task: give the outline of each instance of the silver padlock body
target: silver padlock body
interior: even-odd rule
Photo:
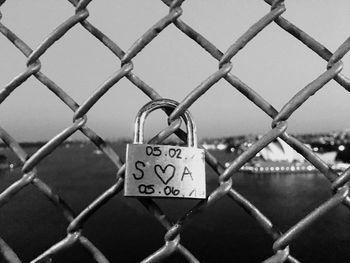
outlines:
[[[138,197],[138,196],[183,198],[206,199],[206,194],[205,164],[204,155],[204,150],[192,147],[184,147],[165,145],[137,144],[127,144],[125,184],[124,195]]]

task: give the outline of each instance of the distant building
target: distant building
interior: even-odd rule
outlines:
[[[317,156],[326,163],[329,164],[334,164],[336,161],[337,152],[335,151],[328,151],[330,152],[320,153],[316,153]]]
[[[279,162],[283,161],[290,162],[306,162],[305,158],[300,154],[298,153],[291,147],[281,139],[277,138],[278,139],[271,143],[259,152],[258,156],[265,161],[270,161]],[[321,153],[314,152],[317,156],[327,164],[332,165],[336,163],[340,159],[337,155],[337,151],[329,151]],[[346,161],[349,162],[350,160],[349,153],[344,155],[348,157]],[[343,163],[346,158],[345,158],[341,154]]]
[[[305,158],[297,152],[285,142],[281,139],[277,138],[258,153],[258,157],[259,157],[266,161],[281,161],[294,162],[292,161],[304,162]]]

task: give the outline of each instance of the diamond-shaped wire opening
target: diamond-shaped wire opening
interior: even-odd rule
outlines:
[[[32,76],[24,83],[18,87],[11,93],[1,105],[1,109],[0,116],[2,120],[2,124],[17,141],[44,141],[50,139],[63,129],[72,123],[71,111],[44,86]],[[43,123],[46,123],[45,132],[41,132]],[[40,103],[38,103],[38,98],[40,98]]]
[[[31,185],[28,185],[14,196],[5,206],[1,207],[0,219],[2,223],[2,227],[0,229],[2,238],[4,238],[22,260],[28,262],[34,258],[52,244],[63,238],[66,234],[66,228],[67,222],[59,210],[45,197],[43,195],[37,188]],[[11,228],[5,227],[11,225]]]
[[[30,46],[34,47],[40,44],[45,37],[55,28],[61,23],[75,13],[71,10],[68,2],[64,4],[56,2],[50,2],[40,1],[29,3],[31,2],[26,2],[22,3],[18,1],[7,1],[0,7],[3,14],[1,21],[12,30]],[[27,23],[18,23],[18,17],[20,17]]]
[[[308,83],[326,70],[326,62],[321,59],[312,51],[307,48],[288,34],[287,34],[276,25],[272,23],[262,31],[252,40],[235,56],[231,60],[233,67],[232,73],[248,84],[252,88],[261,95],[278,110],[295,94]]]
[[[201,262],[215,262],[219,256],[224,259],[231,258],[233,251],[245,250],[247,246],[254,248],[255,253],[237,255],[237,262],[261,262],[271,254],[271,239],[253,219],[240,207],[228,197],[224,197],[213,205],[207,208],[203,213],[188,224],[181,236],[182,244],[188,248]],[[201,241],[201,235],[213,237],[209,240]],[[239,240],[239,242],[232,242],[232,240]]]
[[[139,262],[161,246],[163,245],[163,237],[165,230],[147,211],[135,198],[126,198],[120,193],[108,202],[102,207],[88,220],[84,226],[84,233],[96,246],[100,248],[107,258],[111,260],[115,257],[115,253],[117,252],[121,261]],[[142,251],[136,252],[135,247],[142,247]],[[143,227],[147,224],[147,228]],[[143,240],[147,240],[146,244]],[[118,248],[115,247],[118,243]],[[124,239],[121,241],[120,237]]]
[[[286,1],[287,10],[282,16],[298,27],[321,43],[333,52],[338,48],[341,42],[338,42],[348,38],[350,31],[347,29],[340,26],[344,18],[347,17],[347,9],[343,5],[346,1],[337,5],[332,4],[332,1],[323,1],[316,9],[312,2],[306,2],[302,9],[297,2],[291,1]],[[323,18],[326,17],[333,17],[334,19],[331,23]],[[312,19],[310,19],[310,13],[312,13]],[[299,41],[296,39],[295,43]]]
[[[289,119],[289,129],[291,133],[299,131],[301,128],[306,133],[312,133],[315,129],[320,133],[324,132],[343,130],[349,126],[342,121],[346,118],[346,113],[350,109],[347,100],[347,91],[337,83],[334,81],[330,81],[313,96],[311,97],[293,113]],[[316,112],[318,118],[314,118]]]
[[[258,1],[254,3],[250,2],[244,2],[238,9],[235,1],[215,2],[185,1],[183,4],[184,11],[181,19],[209,40],[223,52],[239,37],[248,29],[248,27],[256,22],[263,16],[269,12],[269,7],[262,1]],[[218,30],[218,25],[220,25],[220,30]]]
[[[50,186],[54,187],[62,198],[77,212],[83,209],[96,198],[101,194],[115,182],[116,169],[112,162],[95,146],[90,143],[67,143],[63,146],[58,148],[49,156],[39,163],[38,167],[39,177],[46,181]],[[81,170],[87,171],[81,174]]]
[[[68,31],[61,39],[48,49],[48,50],[40,59],[43,65],[43,71],[47,76],[53,80],[67,93],[80,104],[84,102],[99,86],[115,72],[120,69],[120,62],[119,58],[111,54],[110,50],[101,43],[92,35],[81,26],[77,25]]]
[[[320,247],[325,247],[326,243],[329,251],[330,248],[333,252],[333,249],[338,250],[338,253],[344,253],[339,251],[343,249],[334,244],[336,243],[339,244],[339,236],[342,236],[343,230],[349,227],[335,219],[335,215],[348,210],[346,207],[342,206],[342,204],[338,204],[337,206],[333,208],[325,214],[317,218],[315,222],[311,226],[307,228],[299,235],[288,243],[293,247],[294,252],[297,257],[301,260],[311,259],[314,260],[320,260],[320,258],[324,258],[322,260],[332,261],[338,256],[331,253],[326,253],[322,250],[321,255],[315,253]],[[317,206],[321,206],[327,201],[325,200],[319,201],[314,203],[312,209],[308,208],[303,211],[303,213],[313,212],[309,210],[316,209]],[[292,227],[300,221],[304,219],[306,216],[293,221],[290,226]],[[294,220],[292,216],[288,218],[288,221]],[[318,235],[321,231],[324,235]],[[289,226],[287,227],[286,232],[289,228]],[[331,228],[331,224],[333,227]],[[314,249],[317,247],[318,249]]]
[[[111,88],[108,90],[106,94],[97,101],[86,114],[88,118],[87,126],[92,129],[103,138],[111,141],[121,139],[119,138],[126,137],[131,140],[133,134],[133,126],[136,115],[140,108],[150,100],[148,97],[141,93],[139,89],[127,79],[123,78]],[[86,94],[83,100],[84,101],[92,94]],[[105,116],[105,118],[101,119],[101,115]],[[123,161],[125,156],[121,155]],[[133,98],[127,100],[124,98]],[[128,134],[128,137],[123,135]]]
[[[163,97],[170,98],[180,101],[184,98],[184,94],[187,94],[201,83],[205,79],[212,74],[217,71],[217,62],[201,48],[181,32],[173,25],[169,25],[166,29],[161,32],[144,50],[133,59],[134,65],[134,72],[142,79],[159,92]]]
[[[189,110],[193,115],[196,121],[199,138],[222,136],[229,136],[245,134],[249,134],[253,129],[256,133],[261,134],[267,132],[270,128],[271,119],[260,109],[252,103],[244,96],[228,83],[224,80],[220,80],[191,106]],[[230,123],[226,127],[222,127],[221,122]],[[211,120],[210,124],[207,122],[208,118]],[[229,119],[226,114],[231,114]],[[217,127],[217,129],[212,130],[212,127]],[[200,114],[204,112],[207,114]],[[211,132],[204,132],[208,130]],[[246,125],[242,125],[243,122]]]
[[[145,32],[162,17],[167,15],[169,9],[159,1],[143,2],[133,0],[125,2],[109,1],[104,2],[92,1],[87,8],[92,11],[90,11],[89,21],[117,43],[125,51]],[[131,14],[128,16],[118,15],[126,13]],[[109,23],[104,23],[108,17]],[[136,4],[138,8],[134,8]]]

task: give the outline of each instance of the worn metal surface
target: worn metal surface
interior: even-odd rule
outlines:
[[[206,188],[204,150],[191,147],[184,147],[163,145],[141,144],[127,144],[127,151],[124,196],[131,196],[167,197],[188,198],[204,199],[206,196]]]
[[[189,262],[198,262],[195,256],[180,243],[180,236],[188,222],[195,219],[204,210],[222,198],[229,197],[251,215],[272,239],[271,245],[272,253],[264,262],[298,262],[289,246],[297,236],[303,235],[305,229],[312,227],[313,222],[320,218],[332,208],[341,204],[350,208],[348,184],[350,171],[338,173],[317,157],[309,148],[287,133],[287,125],[289,117],[312,95],[321,90],[326,83],[333,79],[350,92],[350,79],[341,73],[343,66],[341,59],[350,50],[350,38],[346,39],[333,53],[318,41],[282,16],[286,9],[282,0],[264,0],[271,8],[266,15],[254,24],[225,51],[221,51],[206,38],[181,19],[183,11],[181,5],[184,0],[161,0],[169,8],[169,12],[139,38],[127,51],[123,51],[116,43],[88,21],[89,15],[87,8],[91,0],[69,0],[73,7],[71,16],[48,35],[39,46],[32,49],[4,24],[0,22],[0,32],[6,38],[27,57],[26,69],[0,90],[0,104],[4,101],[29,78],[36,78],[72,110],[73,123],[52,139],[39,150],[30,156],[6,130],[6,127],[0,127],[0,137],[14,153],[22,163],[22,177],[0,193],[0,207],[11,202],[14,196],[30,184],[43,194],[60,210],[67,221],[67,236],[33,259],[32,262],[44,261],[56,253],[78,243],[88,251],[96,262],[109,262],[115,259],[107,259],[102,252],[104,248],[98,248],[81,233],[84,225],[91,216],[114,196],[123,190],[125,166],[111,146],[90,128],[86,116],[100,98],[108,95],[108,91],[122,79],[126,78],[152,100],[161,99],[160,94],[133,73],[133,59],[166,28],[172,24],[196,43],[218,61],[219,68],[189,93],[173,111],[165,110],[169,116],[170,128],[162,131],[152,139],[152,143],[160,143],[173,132],[183,140],[187,140],[186,133],[179,129],[178,118],[194,103],[219,81],[223,79],[247,98],[247,102],[253,103],[272,119],[272,129],[258,141],[239,156],[226,168],[209,152],[205,150],[205,158],[208,165],[217,173],[219,186],[200,202],[177,220],[174,224],[169,221],[164,213],[151,198],[139,199],[142,204],[166,230],[164,245],[150,255],[145,255],[143,262],[157,262],[163,260],[176,251],[180,253]],[[277,137],[281,138],[313,164],[330,182],[329,186],[333,196],[319,206],[283,234],[256,206],[235,190],[232,177],[247,161]],[[324,72],[320,72],[320,76],[301,89],[279,112],[259,94],[231,72],[231,59],[248,43],[271,23],[276,24],[326,61]],[[79,130],[104,153],[116,167],[118,177],[112,185],[82,211],[73,212],[69,205],[42,180],[37,165],[49,154],[56,150],[61,143]],[[50,78],[41,72],[40,57],[57,41],[78,24],[82,26],[115,55],[121,62],[121,68],[108,79],[84,102],[80,105]],[[0,252],[7,262],[21,262],[17,252],[8,245],[5,240],[0,238]],[[6,0],[0,0],[0,7],[6,4]]]

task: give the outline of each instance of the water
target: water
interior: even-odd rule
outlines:
[[[181,237],[181,243],[186,247],[202,262],[260,262],[272,255],[272,246],[273,242],[254,220],[229,198],[225,197],[191,221],[186,227]],[[83,234],[91,240],[106,256],[112,262],[138,262],[163,245],[164,230],[136,199],[122,197],[120,193],[90,218],[84,227]],[[277,228],[284,232],[318,206],[331,197],[330,184],[321,174],[246,175],[238,174],[233,177],[234,188],[260,209],[273,223]],[[0,236],[11,245],[23,262],[29,262],[53,244],[65,238],[67,223],[59,211],[40,193],[32,186],[28,186],[0,210]],[[108,158],[91,154],[94,147],[74,148],[67,149],[61,148],[39,166],[39,177],[52,186],[72,207],[76,211],[80,211],[112,184],[115,178],[115,171]],[[291,243],[291,254],[302,262],[350,262],[350,211],[341,205],[316,222]],[[194,205],[197,201],[171,200],[158,200],[157,202],[169,217],[174,221]],[[53,257],[53,262],[92,262],[90,255],[78,244]],[[0,192],[19,177],[17,171],[0,175]],[[208,168],[207,183],[209,192],[217,186],[217,176]],[[175,254],[165,262],[185,262],[180,255]],[[230,157],[223,154],[213,152],[222,160]],[[123,149],[116,149],[123,157]]]

